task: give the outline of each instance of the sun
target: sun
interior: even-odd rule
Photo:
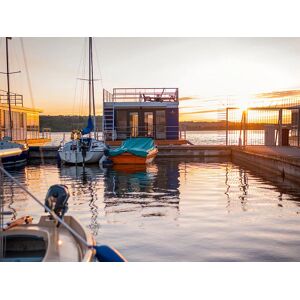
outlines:
[[[251,101],[249,95],[242,95],[238,97],[235,100],[236,107],[240,109],[242,111],[246,111],[251,105]]]
[[[240,101],[242,102],[238,103],[238,106],[240,110],[245,111],[249,108],[249,102],[247,101]]]

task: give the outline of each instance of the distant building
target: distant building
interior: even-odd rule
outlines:
[[[23,95],[11,93],[10,97],[12,117],[12,128],[13,126],[12,135],[12,140],[38,139],[40,130],[39,125],[39,115],[42,111],[38,109],[29,108],[23,107]],[[6,136],[10,136],[9,108],[7,96],[7,91],[0,90],[0,139]]]
[[[157,140],[177,140],[180,138],[179,121],[179,111],[178,88],[114,88],[112,93],[103,89],[103,131],[105,140],[109,141],[114,140],[123,140],[129,137],[147,136],[152,137]]]

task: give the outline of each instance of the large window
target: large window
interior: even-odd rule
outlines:
[[[130,112],[130,136],[134,137],[138,136],[139,132],[139,128],[137,127],[139,127],[138,116],[138,112]]]
[[[145,112],[144,115],[144,122],[145,132],[145,136],[153,136],[153,112]]]
[[[120,110],[118,111],[117,112],[116,128],[117,134],[117,139],[126,139],[127,137],[128,132],[127,125],[127,112],[125,109],[124,111]]]
[[[160,110],[162,111],[156,111],[156,139],[166,139],[166,115],[164,110]]]

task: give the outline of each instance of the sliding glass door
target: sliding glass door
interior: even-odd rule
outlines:
[[[137,137],[139,133],[139,123],[138,121],[139,117],[138,112],[131,112],[129,113],[130,127],[130,133],[131,137]]]

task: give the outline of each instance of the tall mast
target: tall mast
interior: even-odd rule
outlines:
[[[90,116],[91,114],[91,109],[93,109],[93,114],[94,132],[94,137],[96,140],[96,120],[95,107],[94,88],[93,66],[93,54],[92,37],[89,37],[89,104],[90,102],[89,111]],[[92,108],[91,106],[92,103]]]
[[[7,97],[9,109],[9,127],[11,140],[13,138],[12,133],[13,130],[12,119],[11,103],[10,98],[10,81],[9,74],[10,76],[9,69],[9,59],[8,44],[8,40],[12,38],[9,37],[6,37],[6,64],[7,68],[6,72],[7,76]]]

